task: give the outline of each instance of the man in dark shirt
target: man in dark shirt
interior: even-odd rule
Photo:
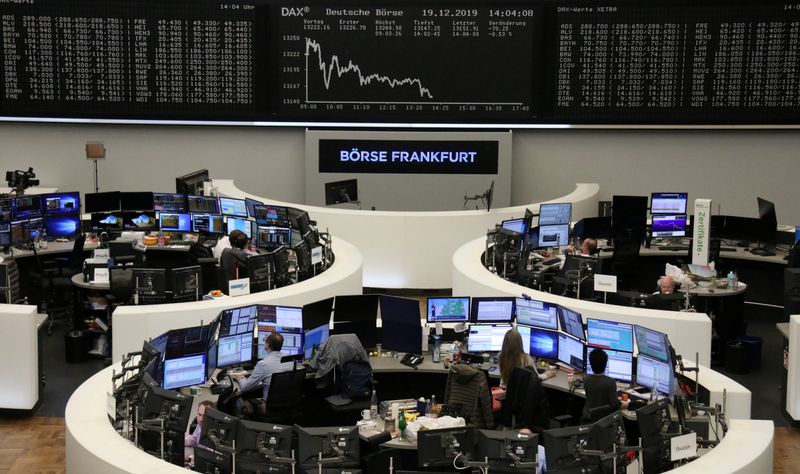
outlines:
[[[583,380],[583,385],[586,396],[582,418],[582,422],[590,422],[589,410],[595,408],[608,405],[614,410],[622,409],[626,409],[628,405],[628,401],[622,401],[618,398],[616,383],[613,379],[604,374],[608,360],[608,355],[601,349],[597,348],[592,350],[589,356],[589,361],[594,375],[588,374],[584,375]]]

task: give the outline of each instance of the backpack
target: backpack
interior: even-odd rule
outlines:
[[[353,400],[362,400],[370,398],[372,391],[372,382],[373,374],[371,366],[368,361],[349,361],[344,364],[342,368],[342,373],[340,381],[341,394]]]

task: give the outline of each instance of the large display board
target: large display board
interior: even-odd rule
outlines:
[[[0,117],[196,120],[240,122],[354,122],[530,124],[542,123],[651,124],[800,124],[800,4],[784,2],[709,1],[700,5],[686,0],[649,2],[619,1],[400,1],[373,3],[362,1],[293,2],[197,0],[189,4],[175,0],[0,0]]]

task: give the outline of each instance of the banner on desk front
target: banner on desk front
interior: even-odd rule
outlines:
[[[692,257],[692,264],[697,265],[708,265],[711,218],[711,199],[696,199],[694,204],[693,233],[692,247],[691,251]]]

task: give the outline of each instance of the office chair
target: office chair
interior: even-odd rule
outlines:
[[[303,385],[305,381],[306,369],[302,369],[276,373],[272,376],[266,402],[265,411],[254,416],[255,421],[270,423],[286,424],[291,425],[302,415],[301,410],[305,399],[303,393]]]
[[[54,260],[58,266],[59,275],[65,276],[71,276],[81,271],[83,266],[84,256],[83,252],[86,238],[85,234],[80,234],[75,239],[71,253],[68,257],[56,257]],[[68,270],[67,274],[63,275],[65,270]]]
[[[603,418],[615,412],[611,405],[604,405],[592,408],[588,410],[589,422],[594,423]]]
[[[55,262],[43,262],[34,245],[33,249],[36,271],[30,272],[30,280],[38,291],[38,297],[37,304],[39,311],[46,313],[49,318],[47,334],[51,336],[53,326],[71,318],[71,304],[68,298],[64,298],[64,294],[74,289],[68,276],[61,276]]]
[[[111,308],[119,305],[126,304],[131,300],[134,290],[133,271],[132,267],[115,266],[109,269],[109,275],[110,291],[108,295]]]
[[[193,243],[189,249],[189,261],[191,265],[201,265],[201,290],[203,294],[208,294],[211,290],[220,288],[216,274],[218,261],[213,255],[211,248],[199,243]]]
[[[500,422],[503,426],[512,429],[528,428],[537,433],[541,433],[544,429],[548,428],[548,417],[549,403],[541,382],[535,369],[528,367],[515,367],[507,384],[506,396],[502,403]]]
[[[27,297],[21,296],[21,289],[18,266],[13,258],[0,263],[0,303],[11,304],[27,304]]]

